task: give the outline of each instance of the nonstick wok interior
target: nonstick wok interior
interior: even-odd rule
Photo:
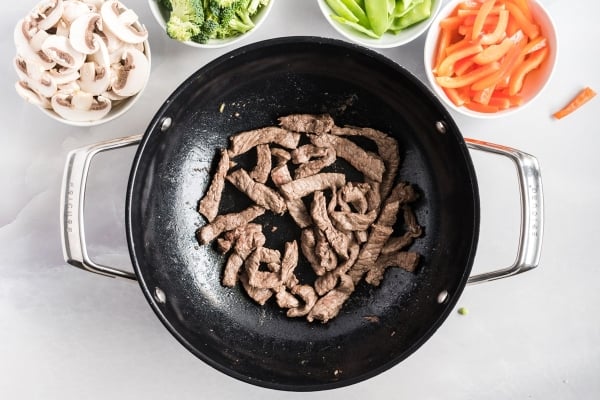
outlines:
[[[197,71],[170,96],[151,122],[134,161],[128,190],[127,207],[128,239],[134,267],[145,295],[162,322],[185,347],[210,365],[238,379],[266,387],[289,390],[318,390],[347,385],[371,377],[403,360],[427,340],[447,316],[462,291],[471,268],[477,243],[479,222],[479,198],[473,166],[462,137],[448,113],[414,76],[377,53],[338,41],[313,38],[284,38],[258,43],[231,52]],[[217,150],[228,146],[228,137],[237,132],[276,124],[278,116],[297,113],[330,113],[338,125],[369,126],[393,135],[399,142],[402,160],[399,179],[415,185],[421,195],[414,209],[425,234],[409,248],[423,255],[416,274],[390,267],[380,287],[374,288],[362,282],[336,318],[325,324],[287,318],[272,300],[262,307],[253,302],[240,287],[226,289],[220,282],[225,259],[212,245],[199,246],[194,235],[197,228],[206,222],[195,210],[212,176]],[[299,231],[290,218],[267,213],[261,219],[268,246],[282,250],[284,242],[299,238]],[[221,213],[242,209],[250,202],[229,186],[222,200]],[[302,279],[310,279],[310,268],[301,255],[298,270]],[[171,118],[171,126],[163,132],[160,128],[165,118]],[[157,301],[156,288],[164,293],[166,301]],[[449,294],[444,302],[437,301],[444,290]],[[445,133],[435,126],[442,121]]]

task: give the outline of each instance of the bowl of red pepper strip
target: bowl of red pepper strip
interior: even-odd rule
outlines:
[[[553,73],[558,53],[558,47],[555,26],[550,15],[539,2],[531,0],[451,0],[433,20],[426,38],[424,52],[424,63],[428,80],[432,88],[448,108],[469,116],[481,118],[499,117],[511,114],[531,103],[546,87]]]

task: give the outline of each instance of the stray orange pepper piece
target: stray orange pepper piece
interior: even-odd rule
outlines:
[[[552,115],[557,119],[561,119],[565,117],[581,107],[581,106],[589,101],[596,96],[596,92],[590,87],[585,87],[565,106],[558,111]]]

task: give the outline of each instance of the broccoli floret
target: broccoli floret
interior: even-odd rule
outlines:
[[[181,41],[187,41],[200,32],[201,25],[204,20],[204,12],[202,0],[169,0],[172,7],[169,19],[167,22],[167,34],[172,38]]]
[[[215,20],[212,17],[206,18],[200,28],[199,32],[191,39],[198,43],[206,43],[210,39],[215,38],[220,27],[219,23]]]
[[[200,31],[200,26],[194,22],[181,20],[178,16],[172,15],[167,23],[167,27],[166,29],[168,36],[174,39],[181,41],[189,41],[193,36],[197,35]]]

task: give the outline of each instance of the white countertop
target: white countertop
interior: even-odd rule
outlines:
[[[367,381],[337,390],[307,394],[279,392],[252,386],[224,375],[195,358],[168,333],[148,305],[137,284],[98,276],[70,267],[63,261],[59,233],[59,191],[66,154],[73,148],[111,138],[144,132],[155,111],[180,82],[201,66],[230,49],[201,50],[170,42],[153,19],[145,0],[128,0],[150,31],[153,60],[150,84],[139,101],[124,117],[94,128],[76,128],[57,123],[20,99],[12,87],[17,77],[12,67],[14,25],[38,0],[25,0],[6,8],[1,15],[2,131],[0,138],[0,186],[4,191],[0,201],[0,396],[4,399],[294,399],[306,396],[316,399],[402,398],[421,399],[600,399],[600,271],[595,251],[600,237],[600,190],[596,182],[600,131],[594,119],[600,111],[600,97],[559,122],[550,115],[586,84],[600,91],[600,53],[598,49],[600,2],[543,0],[557,25],[560,48],[555,75],[541,98],[517,114],[488,122],[454,115],[463,135],[518,148],[536,156],[542,168],[545,204],[545,231],[542,258],[539,268],[511,278],[466,288],[457,305],[469,308],[467,317],[454,311],[433,337],[406,361]],[[480,244],[474,271],[510,265],[516,253],[519,202],[514,170],[510,162],[492,155],[473,153],[480,185],[482,213]],[[92,256],[108,264],[130,266],[124,231],[125,188],[134,149],[127,149],[101,155],[94,163],[89,183],[86,227]],[[244,43],[281,36],[310,35],[341,38],[324,20],[315,1],[277,0],[267,22]],[[401,48],[380,51],[423,79],[423,37]]]

